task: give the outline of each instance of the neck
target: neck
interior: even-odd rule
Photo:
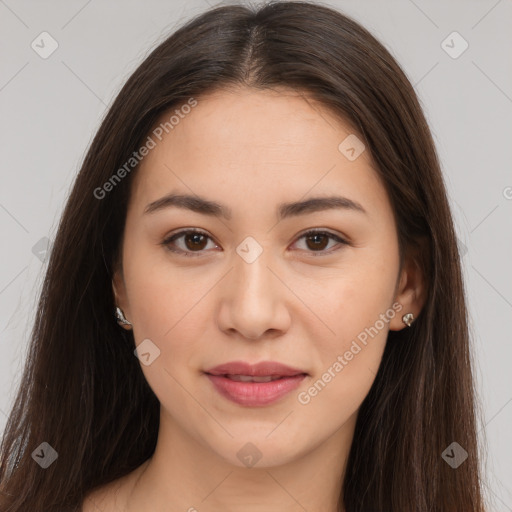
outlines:
[[[354,429],[356,414],[320,445],[305,453],[291,455],[282,453],[270,442],[260,450],[245,440],[230,439],[229,443],[239,455],[235,458],[222,456],[223,452],[194,439],[161,410],[159,435],[155,452],[137,471],[137,475],[126,495],[124,510],[132,512],[180,510],[190,512],[226,511],[265,512],[276,510],[287,512],[343,512],[337,507]]]

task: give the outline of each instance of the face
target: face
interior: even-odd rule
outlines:
[[[373,383],[381,360],[389,329],[403,329],[401,318],[405,312],[416,312],[406,274],[399,275],[399,258],[396,226],[390,202],[373,166],[368,149],[361,151],[352,129],[321,106],[293,92],[241,89],[217,92],[197,99],[196,107],[183,109],[170,128],[152,132],[156,144],[142,161],[133,179],[122,249],[122,268],[115,273],[114,286],[117,303],[133,326],[135,342],[146,355],[140,367],[161,404],[162,418],[226,461],[241,467],[245,464],[239,449],[259,451],[268,466],[289,462],[309,452],[335,434],[353,429],[359,407]],[[234,382],[231,378],[209,376],[206,372],[219,365],[233,361],[282,363],[305,375],[280,379],[281,383]],[[158,201],[170,194],[192,197],[188,202]],[[161,122],[168,121],[172,112],[162,117]],[[325,204],[325,198],[342,198]]]

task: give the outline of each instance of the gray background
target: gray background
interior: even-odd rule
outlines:
[[[486,489],[493,511],[512,511],[512,386],[511,287],[512,139],[512,0],[470,1],[339,1],[324,2],[352,16],[377,36],[401,64],[418,93],[436,141],[461,244],[470,315],[477,383],[482,404],[480,434],[485,450]],[[0,222],[2,238],[0,278],[0,430],[4,428],[22,369],[38,294],[45,269],[45,236],[51,241],[70,186],[107,106],[149,50],[190,17],[213,5],[215,0],[137,1],[54,1],[0,0],[0,35],[1,47],[0,94],[2,151],[0,201]],[[44,60],[30,46],[45,30],[59,43],[56,51]],[[456,30],[470,46],[459,57],[452,56],[462,48],[463,41],[448,35]]]

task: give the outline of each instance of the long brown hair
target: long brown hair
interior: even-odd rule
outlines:
[[[88,491],[129,473],[149,458],[155,450],[159,421],[159,402],[145,380],[134,351],[133,334],[118,327],[113,316],[112,272],[120,249],[130,187],[136,166],[100,200],[95,192],[138,150],[163,112],[216,89],[240,84],[259,89],[287,86],[314,99],[354,126],[376,164],[395,213],[401,254],[423,241],[419,262],[428,282],[428,297],[419,318],[406,330],[389,332],[383,359],[372,388],[361,405],[339,502],[340,510],[396,512],[483,511],[476,425],[476,405],[463,281],[452,217],[433,139],[413,87],[391,54],[361,25],[337,11],[319,4],[283,1],[256,7],[236,5],[218,7],[196,16],[154,49],[128,80],[109,109],[87,153],[64,210],[50,256],[20,387],[3,435],[0,460],[1,512],[78,511]],[[440,455],[454,441],[468,453],[468,458],[454,470]],[[45,441],[59,454],[56,461],[43,470],[31,454]]]

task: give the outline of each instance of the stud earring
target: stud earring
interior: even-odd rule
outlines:
[[[126,319],[122,310],[118,307],[116,307],[115,311],[116,319],[117,317],[117,322],[120,326],[125,325],[133,326],[132,325],[127,319]]]
[[[411,313],[407,313],[402,317],[402,321],[409,327],[410,327],[414,319],[414,315]]]

